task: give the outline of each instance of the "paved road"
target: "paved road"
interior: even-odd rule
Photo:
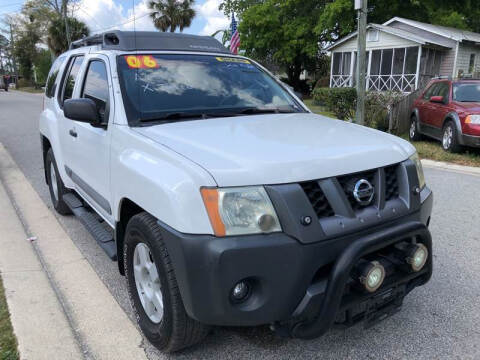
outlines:
[[[435,270],[432,280],[424,287],[417,289],[406,298],[402,312],[371,329],[365,331],[361,325],[345,330],[335,329],[322,338],[310,341],[280,339],[270,333],[267,327],[247,328],[218,328],[200,345],[172,357],[178,359],[417,359],[480,359],[480,177],[426,168],[427,182],[436,195],[431,226],[434,242],[434,262]],[[0,92],[0,139],[43,200],[51,208],[47,187],[44,183],[37,120],[42,107],[42,96],[12,91],[8,93]],[[72,217],[59,217],[60,222],[111,292],[114,297],[133,321],[132,313],[127,296],[124,280],[118,273],[116,264],[110,261],[78,221]],[[152,359],[166,358],[146,343],[147,354]]]

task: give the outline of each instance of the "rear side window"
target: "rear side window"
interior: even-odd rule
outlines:
[[[88,98],[94,101],[103,124],[108,122],[108,116],[109,90],[106,67],[104,62],[99,60],[94,60],[89,63],[81,96],[83,98]]]
[[[54,96],[56,88],[57,83],[57,79],[60,67],[64,63],[65,59],[65,55],[56,59],[51,68],[46,82],[46,86],[45,95],[50,98]]]
[[[73,92],[77,77],[79,71],[84,60],[84,56],[76,56],[70,60],[66,75],[63,80],[63,90],[59,99],[60,105],[62,107],[65,100],[72,98]]]

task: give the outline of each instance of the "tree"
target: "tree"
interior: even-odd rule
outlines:
[[[15,43],[14,54],[18,61],[20,74],[22,75],[27,82],[31,82],[32,78],[32,69],[34,61],[37,55],[37,48],[36,46],[40,38],[36,30],[35,24],[31,21],[25,24],[23,28],[17,31]]]
[[[222,35],[222,44],[225,46],[228,41],[230,41],[231,37],[231,30],[229,29],[220,29],[222,30],[218,30],[210,36],[215,38],[221,33]]]
[[[151,0],[148,4],[149,9],[152,10],[150,14],[155,27],[162,32],[168,31],[173,32],[178,28],[182,32],[185,27],[189,27],[196,14],[195,10],[192,7],[194,3],[194,0]]]
[[[263,2],[263,0],[225,0],[220,4],[219,9],[219,10],[224,12],[226,14],[225,15],[229,16],[233,13],[237,14],[240,18],[245,10],[252,6]]]
[[[64,21],[59,17],[57,17],[52,20],[50,25],[48,29],[48,34],[47,43],[50,49],[56,57],[60,55],[60,54],[68,50],[69,46],[65,31],[65,27],[63,25]],[[80,21],[75,18],[69,17],[67,22],[70,33],[71,42],[77,40],[89,35],[89,29],[84,23]]]
[[[5,70],[4,58],[5,59],[6,58],[8,49],[9,42],[6,37],[0,34],[0,74],[4,74]]]
[[[37,78],[37,83],[43,86],[46,82],[48,75],[50,69],[52,64],[52,59],[50,55],[50,51],[46,50],[43,49],[38,51],[36,58],[34,62]]]
[[[242,42],[242,49],[246,50],[246,55],[267,63],[272,61],[284,68],[287,74],[289,84],[300,91],[300,75],[305,70],[310,70],[314,68],[320,51],[318,41],[318,36],[313,32],[323,8],[323,3],[319,1],[289,0],[266,0],[249,7],[242,13],[242,20],[239,26]]]

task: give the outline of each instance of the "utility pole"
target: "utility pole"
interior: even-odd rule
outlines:
[[[11,19],[9,20],[10,36],[10,51],[11,59],[13,63],[14,72],[15,80],[15,85],[17,89],[18,87],[17,88],[18,81],[18,75],[16,61],[14,51],[15,47],[13,33],[13,29]]]
[[[65,25],[66,37],[68,45],[69,48],[71,43],[70,31],[68,21],[68,0],[63,0],[62,3],[62,15],[64,19]]]
[[[364,124],[365,110],[366,82],[366,38],[367,16],[367,0],[355,0],[355,8],[358,12],[358,28],[357,63],[356,80],[357,88],[357,95],[356,118],[356,123],[362,125]]]

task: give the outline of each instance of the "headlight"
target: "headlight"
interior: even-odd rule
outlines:
[[[201,192],[214,232],[216,236],[253,234],[258,233],[268,233],[281,231],[280,223],[272,204],[264,188],[255,186],[255,187],[220,188],[216,189],[208,188],[202,188]]]
[[[416,167],[417,175],[418,175],[419,185],[420,189],[423,189],[426,184],[422,165],[420,159],[418,155],[418,153],[416,153],[410,157],[410,160],[413,161]]]
[[[480,125],[480,115],[468,115],[465,120],[465,123],[469,124]]]

